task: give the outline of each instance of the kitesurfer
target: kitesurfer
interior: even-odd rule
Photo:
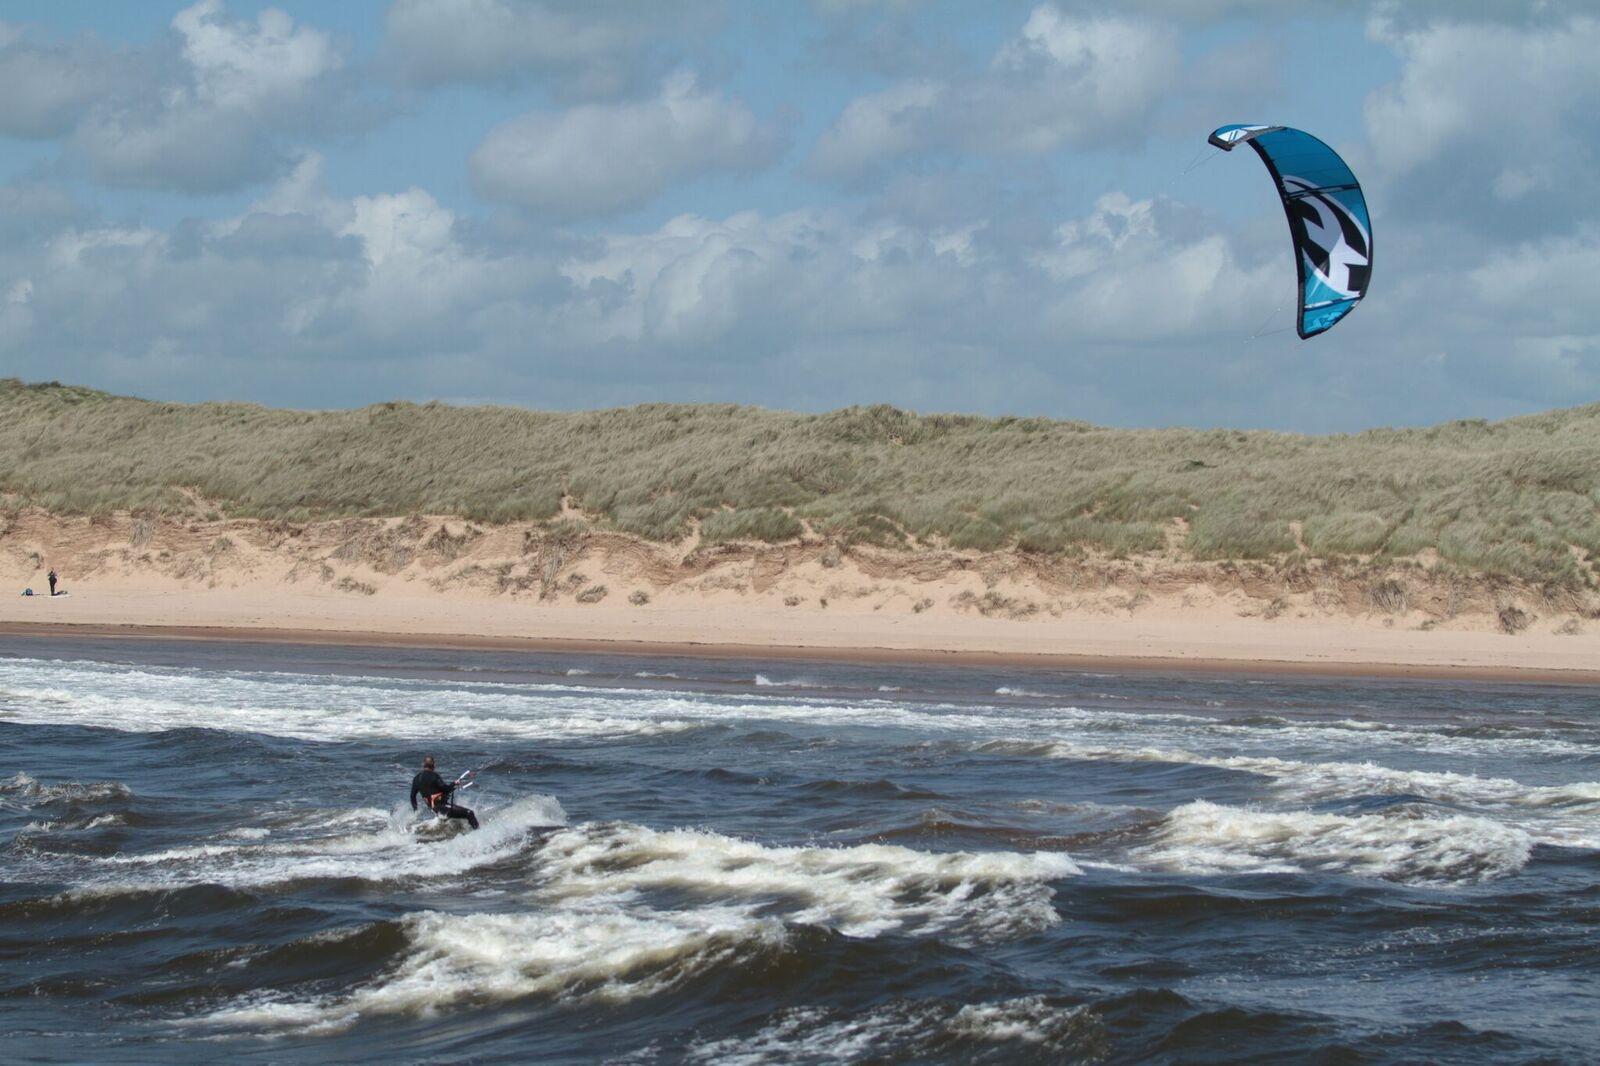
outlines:
[[[47,578],[51,597],[57,596],[57,589],[58,577],[53,568],[49,572]]]
[[[460,781],[446,783],[435,770],[435,760],[432,755],[424,758],[422,770],[413,778],[410,796],[410,804],[413,810],[417,810],[417,799],[420,794],[431,811],[442,817],[467,820],[472,829],[477,829],[479,824],[473,811],[453,804],[450,800]]]

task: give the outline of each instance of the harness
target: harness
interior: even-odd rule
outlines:
[[[458,788],[470,787],[476,773],[476,769],[470,769],[464,773],[451,785],[444,790],[425,795],[425,800],[430,810],[437,813],[438,809],[437,805],[441,799],[447,800],[451,793]]]

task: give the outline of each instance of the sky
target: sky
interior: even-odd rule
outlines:
[[[1147,0],[1046,2],[409,0],[0,3],[0,376],[69,382],[166,401],[237,400],[312,409],[411,399],[575,410],[647,402],[734,402],[810,412],[880,402],[911,409],[1069,418],[1120,426],[1223,426],[1325,432],[1513,415],[1600,400],[1600,5],[1590,0]],[[1305,342],[1294,335],[1295,263],[1275,189],[1253,153],[1210,149],[1206,134],[1229,122],[1306,128],[1339,149],[1363,182],[1373,220],[1374,270],[1367,299],[1336,329]]]

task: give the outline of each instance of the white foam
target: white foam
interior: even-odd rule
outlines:
[[[152,732],[188,728],[220,729],[308,740],[351,739],[431,739],[440,735],[469,734],[488,740],[585,738],[595,736],[648,736],[693,730],[701,724],[665,713],[664,700],[643,708],[620,702],[609,705],[598,702],[605,691],[546,685],[505,686],[483,683],[421,684],[394,679],[326,679],[303,675],[175,674],[87,664],[42,664],[27,660],[0,661],[0,680],[5,681],[8,719],[25,724],[75,725],[131,732]],[[693,710],[680,701],[673,708]]]
[[[1100,746],[1068,742],[998,741],[980,745],[978,750],[1097,761],[1156,762],[1205,766],[1254,773],[1273,779],[1274,788],[1284,795],[1305,802],[1374,795],[1410,795],[1438,802],[1480,806],[1531,809],[1573,807],[1591,809],[1600,804],[1600,782],[1575,782],[1559,785],[1529,785],[1511,779],[1450,772],[1390,768],[1370,762],[1310,762],[1267,756],[1210,755],[1181,749]]]
[[[753,1036],[696,1043],[684,1052],[688,1062],[715,1063],[721,1066],[753,1066],[800,1061],[854,1062],[871,1057],[882,1057],[884,1052],[912,1036],[938,1025],[938,1010],[930,1005],[910,1009],[903,1006],[869,1010],[841,1018],[825,1008],[802,1007],[785,1010]]]
[[[957,936],[1007,936],[1047,927],[1060,920],[1051,902],[1050,882],[1081,871],[1062,853],[969,852],[935,853],[888,845],[862,845],[844,848],[767,846],[706,831],[684,829],[660,831],[623,823],[581,825],[551,836],[537,857],[550,876],[547,894],[564,899],[647,889],[687,890],[711,899],[786,899],[799,908],[786,915],[793,922],[825,925],[852,936],[877,936],[889,931],[948,932]]]
[[[1291,744],[1314,746],[1321,749],[1343,748],[1365,752],[1425,753],[1448,756],[1521,755],[1540,757],[1582,757],[1595,755],[1595,741],[1577,742],[1552,735],[1550,731],[1524,729],[1468,734],[1455,727],[1419,728],[1392,723],[1349,719],[1332,721],[1306,722],[1285,721],[1280,724],[1263,726],[1232,723],[1218,724],[1205,730],[1240,744],[1281,748]]]
[[[1411,794],[1438,801],[1495,806],[1524,807],[1591,806],[1600,803],[1600,782],[1575,782],[1559,785],[1528,785],[1508,778],[1488,777],[1453,772],[1395,769],[1371,763],[1322,763],[1249,757],[1219,761],[1223,764],[1275,776],[1281,789],[1306,799],[1332,798],[1353,792],[1369,794]]]
[[[425,682],[391,678],[324,677],[277,673],[228,674],[164,672],[98,664],[0,660],[0,678],[9,719],[29,724],[77,725],[143,733],[193,727],[308,739],[432,739],[443,733],[468,733],[486,740],[650,736],[682,732],[726,722],[759,721],[816,723],[820,711],[842,723],[956,733],[1030,726],[1034,718],[1003,718],[981,709],[806,699],[800,702],[788,695],[732,697],[670,691],[475,681]],[[774,680],[763,676],[762,688],[779,689],[816,685],[808,678]]]
[[[460,1000],[510,1000],[528,997],[628,999],[661,994],[696,974],[734,964],[750,952],[783,944],[788,924],[824,924],[856,937],[895,931],[955,936],[1015,934],[1059,921],[1050,904],[1049,881],[1078,872],[1063,854],[933,853],[876,844],[851,848],[769,847],[698,830],[657,831],[623,823],[579,826],[553,834],[527,858],[539,888],[530,908],[509,913],[459,915],[425,911],[403,919],[408,946],[402,961],[382,977],[346,995],[298,998],[275,994],[247,998],[188,1023],[221,1029],[328,1032],[348,1027],[364,1017],[400,1014],[424,1016]],[[435,856],[482,833],[461,836],[427,849],[425,865],[414,852],[375,870],[371,855],[356,860],[369,876],[397,870],[441,869]],[[163,866],[230,856],[228,868],[237,870],[244,845],[210,845],[201,853],[145,856]],[[315,858],[258,848],[288,862],[274,876],[303,876],[309,867],[321,870],[328,848]],[[702,897],[690,909],[653,909],[646,894],[663,888]]]
[[[1044,694],[1014,685],[1000,688],[1002,695],[1041,697],[1036,706],[983,707],[766,695],[744,697],[552,684],[317,676],[304,674],[187,672],[92,663],[0,660],[0,687],[8,718],[25,723],[72,724],[130,731],[212,728],[306,739],[425,739],[447,732],[469,732],[486,740],[651,736],[682,732],[718,723],[747,721],[815,723],[820,715],[851,726],[906,728],[923,734],[966,735],[980,740],[1019,735],[1038,742],[1101,733],[1136,735],[1161,746],[1226,745],[1232,755],[1248,755],[1254,748],[1274,757],[1290,747],[1373,754],[1385,745],[1400,752],[1420,750],[1463,756],[1493,752],[1530,756],[1592,754],[1595,745],[1575,744],[1555,736],[1465,737],[1446,732],[1392,728],[1357,731],[1348,722],[1239,725],[1191,714],[1049,705]],[[767,691],[818,685],[811,677],[777,679],[762,673],[755,684]]]
[[[799,678],[774,680],[758,672],[753,680],[756,687],[771,687],[784,688],[791,687],[814,688],[821,687],[818,682],[803,677]]]
[[[1053,1042],[1063,1036],[1063,1030],[1073,1027],[1086,1016],[1086,1009],[1082,1007],[1064,1009],[1053,1007],[1041,996],[1036,995],[994,1002],[964,1005],[951,1020],[948,1029],[993,1042],[1018,1041],[1035,1045]]]
[[[64,819],[60,820],[32,821],[23,827],[19,834],[37,834],[89,830],[126,824],[126,816],[119,813],[109,813],[95,816],[85,820]]]
[[[489,740],[648,736],[683,731],[718,722],[749,720],[815,722],[819,711],[850,725],[904,727],[928,733],[967,733],[983,740],[1021,733],[1036,741],[1101,732],[1138,734],[1152,744],[1189,747],[1227,744],[1230,754],[1280,755],[1290,747],[1379,758],[1386,749],[1464,756],[1493,753],[1532,757],[1593,755],[1595,741],[1575,742],[1549,730],[1523,730],[1514,735],[1462,735],[1458,728],[1405,726],[1351,719],[1318,722],[1278,720],[1270,714],[1251,724],[1228,723],[1213,716],[1151,711],[1128,712],[1058,706],[988,708],[795,698],[777,693],[746,698],[561,684],[313,675],[282,672],[200,672],[104,663],[0,659],[0,701],[8,718],[25,723],[74,724],[134,731],[212,727],[304,739],[425,738],[447,731],[470,731]],[[775,678],[763,672],[754,682],[762,690],[820,686],[813,677]],[[1019,686],[1001,686],[998,694],[1047,700],[1049,695]]]
[[[1154,841],[1133,850],[1132,857],[1151,865],[1185,873],[1266,873],[1323,872],[1384,879],[1419,885],[1460,885],[1512,874],[1527,863],[1534,842],[1526,832],[1488,819],[1464,816],[1424,817],[1402,810],[1359,816],[1249,810],[1196,801],[1172,810],[1154,834]]]
[[[272,830],[265,827],[241,827],[228,832],[227,836],[239,839],[252,840],[265,839],[271,835]]]
[[[798,1061],[856,1062],[917,1060],[950,1057],[952,1037],[981,1045],[1023,1045],[1013,1051],[1035,1057],[1047,1046],[1067,1058],[1080,1058],[1082,1049],[1069,1046],[1072,1037],[1081,1033],[1092,1016],[1085,1008],[1055,1008],[1040,995],[959,1006],[940,1001],[896,1002],[869,1010],[848,1013],[817,1007],[795,1007],[780,1012],[755,1035],[700,1042],[685,1049],[685,1060],[731,1066],[761,1066]]]
[[[85,783],[70,781],[51,784],[42,784],[27,772],[20,772],[0,782],[0,798],[10,806],[27,806],[60,802],[76,802],[95,803],[129,798],[133,793],[121,782],[95,782]]]
[[[662,993],[694,975],[725,964],[756,946],[781,944],[785,935],[782,922],[753,915],[748,908],[705,907],[686,912],[635,913],[601,902],[591,906],[544,908],[514,913],[456,915],[430,911],[407,916],[402,924],[410,946],[405,959],[386,976],[345,996],[308,998],[268,997],[249,999],[192,1020],[206,1027],[329,1032],[347,1027],[364,1017],[404,1014],[427,1016],[458,1001],[504,1001],[536,996],[622,1000]]]
[[[413,830],[414,820],[400,812],[367,807],[345,812],[344,821],[360,824],[354,832],[259,844],[229,832],[227,840],[145,853],[125,853],[91,859],[95,867],[75,891],[93,895],[132,893],[211,884],[237,888],[257,888],[313,879],[355,879],[378,882],[450,877],[500,860],[526,848],[534,829],[565,824],[565,816],[558,802],[549,796],[529,796],[500,809],[482,811],[485,826],[478,831],[458,833],[432,844]]]

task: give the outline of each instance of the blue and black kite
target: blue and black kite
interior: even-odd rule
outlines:
[[[1275,181],[1287,216],[1296,253],[1299,282],[1300,307],[1297,327],[1300,338],[1308,338],[1326,331],[1346,316],[1366,294],[1372,267],[1372,231],[1366,201],[1355,176],[1342,158],[1320,139],[1295,128],[1266,125],[1230,125],[1219,128],[1208,137],[1211,144],[1227,152],[1243,142],[1251,144]]]

